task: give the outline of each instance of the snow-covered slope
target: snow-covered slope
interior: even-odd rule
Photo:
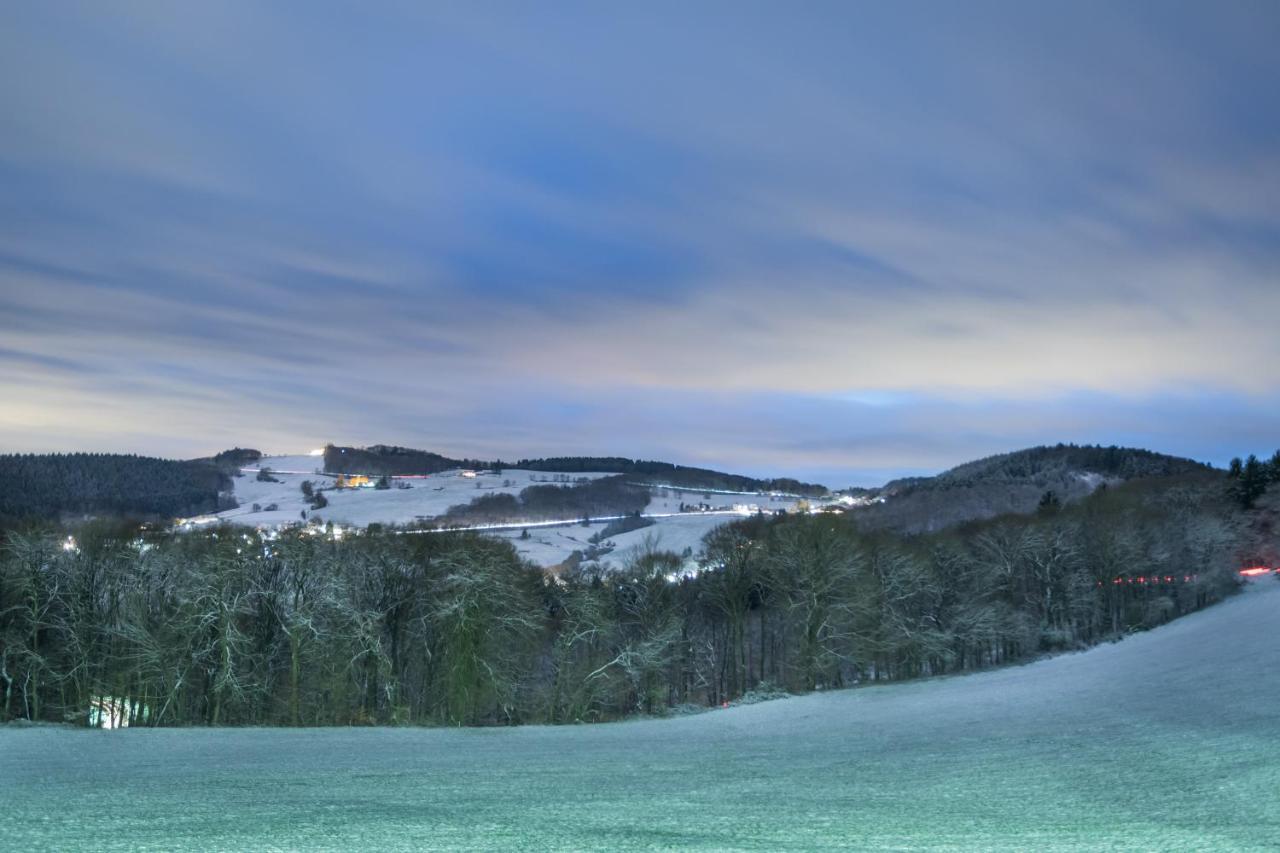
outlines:
[[[395,478],[391,489],[337,489],[323,492],[330,505],[314,512],[325,520],[346,525],[364,526],[375,522],[403,524],[445,513],[451,506],[467,503],[478,496],[496,492],[517,493],[524,488],[555,476],[549,473],[511,470],[498,475],[482,473],[472,478],[461,476],[457,470],[427,477]],[[264,457],[258,465],[246,467],[234,484],[235,498],[241,506],[221,514],[222,518],[250,525],[290,523],[301,520],[301,512],[310,508],[301,491],[301,482],[309,480],[318,488],[331,489],[336,477],[321,473],[322,458],[302,456]],[[264,482],[257,479],[258,468],[268,468],[277,482]],[[573,476],[593,478],[607,475],[595,473]],[[265,508],[257,513],[251,509],[255,503]],[[264,509],[274,503],[279,508],[273,512]]]
[[[496,475],[481,472],[472,479],[455,470],[425,477],[395,478],[391,489],[336,489],[323,492],[329,505],[313,512],[300,489],[303,482],[310,480],[316,488],[330,489],[336,477],[322,473],[323,458],[312,456],[272,456],[245,468],[234,482],[234,493],[240,507],[218,514],[220,519],[253,526],[302,523],[303,513],[339,524],[364,527],[372,522],[406,524],[431,518],[486,493],[517,493],[532,485],[556,482],[557,476],[572,479],[614,476],[602,473],[569,474],[511,469]],[[734,507],[740,514],[759,508],[769,511],[795,508],[795,498],[694,491],[657,487],[645,513],[655,516],[655,526],[613,538],[617,548],[603,560],[619,565],[648,536],[666,550],[681,552],[687,547],[696,553],[704,533],[734,518]],[[523,555],[541,565],[562,563],[574,551],[588,548],[587,539],[604,528],[604,522],[585,528],[568,518],[564,527],[529,526],[530,537],[522,540],[520,527],[492,533],[512,540]],[[711,513],[680,513],[680,507],[704,505],[720,511]],[[278,482],[258,481],[257,471],[267,468]]]
[[[702,540],[707,533],[739,516],[722,513],[692,513],[668,517],[656,517],[654,525],[638,530],[613,536],[600,544],[613,545],[613,550],[598,561],[616,566],[624,565],[628,558],[650,544],[661,550],[684,554],[686,547],[694,556],[700,551]],[[562,562],[575,550],[585,551],[591,544],[587,540],[604,529],[605,523],[595,523],[588,527],[577,524],[554,527],[528,528],[529,539],[521,539],[522,530],[514,529],[492,533],[512,541],[520,553],[536,563],[546,566]]]
[[[1145,634],[1085,652],[981,674],[812,695],[674,719],[582,726],[492,729],[142,730],[0,729],[0,835],[12,849],[646,849],[1271,850],[1280,836],[1280,582],[1267,577],[1236,598]]]

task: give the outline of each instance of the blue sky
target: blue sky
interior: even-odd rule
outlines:
[[[0,42],[0,450],[99,449],[190,457],[237,444],[284,452],[323,443],[398,443],[462,455],[620,454],[862,485],[1041,442],[1129,443],[1215,462],[1280,446],[1280,110],[1280,7],[1272,2],[1159,3],[599,4],[123,4],[26,4],[9,11]]]

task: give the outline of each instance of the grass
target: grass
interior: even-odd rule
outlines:
[[[28,850],[177,850],[559,848],[1126,850],[1141,849],[1273,849],[1280,836],[1280,584],[1267,579],[1234,600],[1117,644],[989,673],[779,700],[693,716],[592,726],[475,730],[371,729],[265,729],[88,731],[48,727],[0,728],[0,847]]]

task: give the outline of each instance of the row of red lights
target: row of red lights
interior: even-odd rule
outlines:
[[[1178,582],[1178,576],[1157,576],[1117,577],[1112,580],[1112,585],[1140,584],[1140,585]],[[1250,567],[1239,571],[1240,576],[1253,577],[1275,573],[1280,575],[1280,568],[1258,567]],[[1198,580],[1198,574],[1183,575],[1180,582],[1189,583]],[[1103,586],[1103,581],[1098,581],[1096,586]]]
[[[1149,584],[1172,583],[1179,582],[1178,576],[1165,575],[1167,576],[1160,576],[1117,577],[1112,580],[1112,585],[1137,584]],[[1181,582],[1188,583],[1192,582],[1198,579],[1198,574],[1182,575]],[[1100,581],[1096,585],[1101,587],[1104,583]]]

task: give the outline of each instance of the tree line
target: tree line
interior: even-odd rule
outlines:
[[[210,461],[177,461],[123,454],[74,453],[66,454],[0,455],[0,523],[37,518],[53,518],[73,514],[122,514],[168,518],[211,512],[235,505],[228,493],[232,483],[227,473]]]
[[[510,467],[492,461],[475,459],[454,459],[436,453],[395,446],[376,445],[365,448],[336,446],[331,444],[324,448],[324,471],[331,473],[360,474],[372,476],[387,475],[428,475],[459,468],[470,469],[487,469],[495,467]]]
[[[755,692],[802,692],[979,669],[1091,644],[1165,622],[1231,592],[1239,537],[1220,489],[1120,487],[1076,504],[919,537],[860,531],[854,518],[837,515],[754,517],[717,529],[708,536],[695,565],[651,542],[618,571],[586,563],[556,578],[523,562],[509,542],[469,534],[373,529],[340,537],[314,528],[270,536],[235,527],[181,535],[139,532],[134,526],[95,523],[74,530],[10,531],[0,549],[0,717],[88,723],[90,708],[108,703],[144,725],[280,725],[572,723],[719,705]]]
[[[1123,480],[1151,477],[1163,477],[1209,471],[1212,467],[1193,460],[1155,452],[1146,449],[1096,445],[1059,444],[1052,446],[1044,445],[989,457],[962,464],[930,479],[953,484],[991,481],[1030,480],[1086,472]]]
[[[615,457],[598,457],[580,456],[525,459],[510,464],[501,460],[455,459],[431,452],[393,446],[379,445],[363,448],[327,445],[324,454],[325,471],[333,473],[354,473],[370,475],[423,474],[428,475],[452,469],[502,470],[510,468],[557,473],[606,473],[630,475],[633,480],[692,489],[713,489],[733,491],[779,491],[807,496],[820,496],[828,493],[827,487],[787,478],[761,479],[663,462]]]
[[[971,520],[1034,511],[1043,495],[1051,490],[1062,503],[1072,503],[1090,495],[1102,483],[1116,483],[1145,478],[1181,478],[1209,481],[1221,476],[1209,466],[1191,460],[1133,448],[1061,444],[1054,446],[1039,446],[969,462],[932,477],[905,478],[887,483],[879,493],[889,499],[858,509],[866,526],[888,528],[911,533],[928,532]]]
[[[812,497],[826,495],[829,491],[825,486],[803,482],[790,478],[763,479],[651,460],[634,460],[622,457],[553,457],[541,459],[523,459],[508,467],[529,470],[579,473],[586,472],[625,474],[635,481],[686,488],[691,490],[706,489],[749,492],[776,491]]]
[[[468,503],[451,506],[439,521],[445,526],[513,522],[533,522],[543,520],[585,519],[626,515],[637,513],[648,505],[650,498],[649,489],[626,481],[624,477],[616,476],[591,479],[571,485],[535,485],[524,488],[518,495],[499,493],[481,495]]]
[[[1247,509],[1252,508],[1257,499],[1266,492],[1270,484],[1280,482],[1280,449],[1267,461],[1260,461],[1256,455],[1250,454],[1244,461],[1238,457],[1232,459],[1228,466],[1229,492],[1242,508]]]

